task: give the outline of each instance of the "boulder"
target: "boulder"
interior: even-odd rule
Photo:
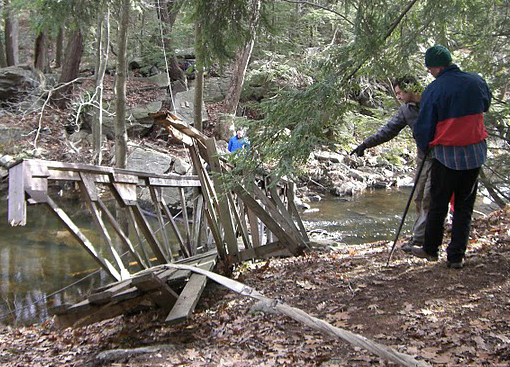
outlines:
[[[23,131],[20,127],[12,126],[7,126],[0,124],[0,145],[7,145],[15,143],[23,139]]]
[[[31,91],[39,87],[44,86],[44,75],[39,71],[27,65],[19,65],[15,66],[12,66],[0,69],[0,101],[18,101],[22,99]]]
[[[190,90],[178,93],[174,95],[175,110],[179,117],[184,121],[192,125],[194,121],[194,88],[190,89]],[[202,123],[206,122],[208,119],[207,112],[204,103],[202,106]]]

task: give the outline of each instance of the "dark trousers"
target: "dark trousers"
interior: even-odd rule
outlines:
[[[480,168],[469,170],[453,170],[446,167],[434,158],[431,171],[431,202],[426,224],[424,248],[425,252],[431,255],[436,255],[442,243],[445,219],[448,212],[448,206],[453,193],[454,195],[454,206],[453,223],[451,241],[447,248],[447,260],[452,263],[461,262],[464,257],[468,241],[471,221],[476,195]]]

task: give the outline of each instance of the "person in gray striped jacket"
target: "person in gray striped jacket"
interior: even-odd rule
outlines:
[[[419,114],[422,88],[417,80],[412,76],[406,76],[396,79],[392,84],[398,99],[403,102],[395,115],[382,127],[375,133],[367,138],[349,154],[355,154],[359,157],[363,156],[366,149],[371,148],[384,143],[394,138],[408,125],[412,131]],[[423,160],[426,159],[420,177],[418,178],[418,170],[416,170],[415,177],[415,182],[416,188],[414,201],[417,213],[417,217],[413,227],[413,237],[400,248],[407,252],[411,251],[412,246],[422,246],[424,242],[425,230],[430,201],[430,179],[431,159],[417,147],[416,167],[420,167]]]

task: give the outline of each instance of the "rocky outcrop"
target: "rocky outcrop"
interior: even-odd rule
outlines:
[[[13,102],[19,101],[25,97],[30,92],[35,89],[44,85],[44,75],[35,69],[27,65],[19,65],[15,66],[12,66],[0,69],[0,102],[6,101]]]
[[[310,182],[314,185],[337,196],[351,196],[370,188],[385,188],[407,186],[412,186],[413,182],[414,166],[414,162],[401,162],[401,164],[393,164],[384,159],[379,156],[360,158],[327,151],[316,151],[308,162],[308,173],[307,177],[302,177],[303,182]]]

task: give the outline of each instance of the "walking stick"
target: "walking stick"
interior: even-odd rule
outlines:
[[[416,189],[416,187],[418,183],[428,155],[428,151],[424,157],[421,163],[418,171],[417,176],[415,181],[406,206],[399,226],[396,235],[387,261],[386,266],[389,266],[393,253],[394,253],[397,241],[402,228],[412,200],[412,198]]]

